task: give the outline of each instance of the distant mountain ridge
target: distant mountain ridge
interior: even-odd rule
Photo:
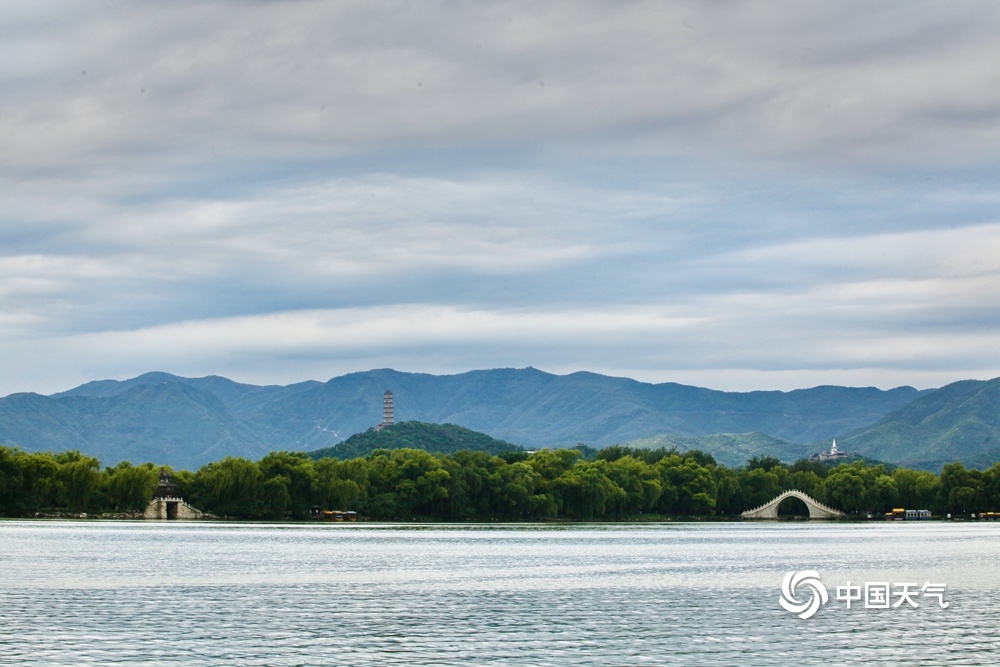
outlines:
[[[15,394],[0,400],[0,441],[17,444],[31,451],[77,449],[111,465],[125,459],[135,462],[152,461],[158,463],[199,465],[233,454],[258,458],[272,450],[251,427],[236,417],[218,396],[182,382],[138,383],[118,393],[94,396],[66,393],[57,397],[46,397],[35,394]]]
[[[583,372],[560,376],[530,368],[483,370],[444,376],[400,372],[387,369],[348,374],[324,382],[310,381],[284,386],[261,386],[238,383],[222,377],[183,378],[165,373],[149,373],[125,381],[99,380],[51,396],[16,394],[0,399],[0,440],[33,451],[75,449],[97,456],[107,465],[125,459],[192,468],[227,455],[257,458],[272,450],[314,451],[332,446],[381,422],[381,396],[387,387],[395,394],[396,420],[455,424],[530,449],[542,447],[570,447],[579,442],[598,447],[666,434],[689,437],[755,433],[798,445],[822,443],[846,433],[858,432],[933,391],[902,387],[890,390],[825,386],[792,391],[724,392],[671,383],[653,384]]]
[[[844,450],[861,452],[866,456],[916,468],[939,470],[946,462],[961,461],[971,467],[985,468],[1000,460],[1000,377],[989,381],[959,381],[920,397],[890,413],[877,423],[858,430],[841,439],[840,444]]]

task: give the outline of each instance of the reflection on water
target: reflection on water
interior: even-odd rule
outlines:
[[[786,523],[548,526],[289,525],[29,522],[0,522],[0,664],[261,665],[490,664],[528,665],[737,664],[1000,664],[1000,525],[928,523],[852,524]],[[835,587],[848,581],[947,582],[948,609],[931,604],[886,610],[847,609],[832,599]],[[785,571],[818,569],[831,594],[831,602],[806,622],[783,610],[777,602]]]

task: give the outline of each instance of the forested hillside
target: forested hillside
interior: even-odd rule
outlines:
[[[870,457],[922,469],[939,470],[947,462],[960,461],[969,466],[985,468],[1000,460],[1000,378],[988,381],[965,381],[954,383],[928,394],[889,414],[875,425],[859,430],[841,441],[845,449],[864,453]]]
[[[452,454],[463,450],[470,451],[481,451],[490,454],[498,454],[505,451],[520,451],[520,447],[453,424],[431,424],[413,421],[409,421],[386,426],[379,429],[373,428],[353,436],[333,447],[309,452],[309,456],[315,460],[327,457],[348,458],[364,457],[379,449],[393,450],[406,448],[417,449],[434,453]]]
[[[722,433],[702,436],[687,436],[666,434],[635,440],[624,444],[631,447],[645,449],[674,448],[680,451],[699,450],[711,453],[715,459],[726,466],[739,467],[753,457],[770,456],[789,462],[804,458],[815,451],[816,447],[787,441],[760,433]]]

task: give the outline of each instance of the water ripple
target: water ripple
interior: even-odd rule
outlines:
[[[460,665],[713,665],[1000,664],[998,588],[1000,526],[965,524],[882,525],[744,524],[549,527],[275,526],[203,524],[0,522],[0,664],[5,665]],[[949,609],[926,603],[918,609],[864,610],[831,603],[806,622],[777,605],[782,574],[791,569],[818,569],[829,588],[849,580],[938,581],[948,584]]]

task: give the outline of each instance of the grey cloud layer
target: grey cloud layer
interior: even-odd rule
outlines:
[[[551,3],[540,9],[533,3],[291,3],[172,3],[170,8],[138,4],[88,12],[89,4],[38,6],[36,19],[6,21],[4,83],[18,101],[4,122],[5,165],[91,172],[145,155],[199,165],[210,156],[299,161],[426,146],[459,148],[471,141],[482,149],[508,143],[579,151],[581,139],[603,145],[613,153],[685,150],[777,156],[820,150],[842,159],[866,158],[896,164],[918,157],[968,160],[971,153],[989,157],[982,140],[995,141],[1000,103],[996,8],[990,3],[969,3],[945,10],[936,4],[890,3],[873,10],[868,3],[720,3]]]
[[[1000,374],[996,346],[1000,300],[1000,159],[1000,15],[993,4],[747,3],[283,3],[11,4],[0,11],[0,290],[0,390],[60,390],[74,381],[161,368],[188,373],[229,373],[257,381],[292,380],[383,365],[436,372],[527,363],[552,370],[589,369],[659,380],[677,379],[724,388],[785,387],[826,382],[927,384]]]

